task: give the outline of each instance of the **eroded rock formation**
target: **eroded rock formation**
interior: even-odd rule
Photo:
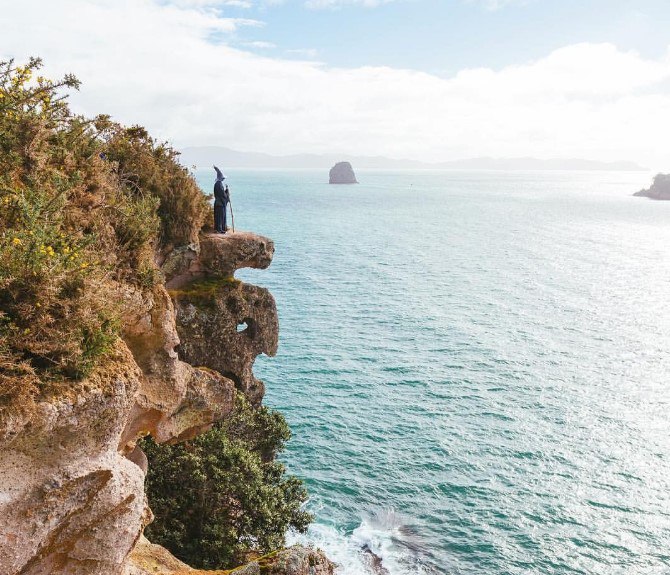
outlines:
[[[0,513],[2,529],[0,536],[0,572],[8,574],[87,574],[117,573],[150,516],[143,492],[144,473],[140,467],[124,456],[125,449],[119,443],[142,385],[142,374],[125,345],[120,344],[115,354],[84,383],[38,401],[18,432],[0,447]]]
[[[194,436],[231,413],[236,388],[246,393],[252,402],[261,402],[264,385],[253,376],[252,365],[258,353],[274,354],[277,347],[278,323],[274,299],[267,290],[239,282],[232,276],[241,266],[264,268],[271,263],[274,247],[270,239],[242,232],[224,236],[202,235],[198,243],[172,251],[162,263],[168,288],[162,281],[145,290],[119,286],[119,299],[124,302],[123,335],[112,354],[82,383],[48,387],[50,392],[25,400],[22,405],[6,405],[0,428],[0,573],[9,575],[78,574],[85,575],[143,574],[157,570],[144,570],[136,559],[146,550],[164,558],[170,555],[140,539],[143,529],[152,516],[143,491],[146,457],[136,445],[137,438],[150,433],[158,442],[175,442]],[[194,572],[173,558],[175,563],[163,562],[163,573]],[[127,558],[139,542],[131,562]]]
[[[356,184],[358,183],[352,167],[349,162],[339,162],[330,170],[329,177],[329,184]]]
[[[138,543],[128,559],[123,575],[197,575],[201,574],[214,575],[333,575],[333,565],[322,551],[300,546],[296,546],[264,556],[245,565],[232,570],[222,571],[205,571],[193,569],[178,560],[162,547],[152,544],[143,537]]]
[[[189,253],[177,266],[172,261],[170,273],[166,278],[175,306],[176,323],[181,339],[178,355],[192,366],[204,366],[232,380],[254,405],[260,403],[264,394],[263,383],[254,377],[252,369],[254,359],[261,353],[271,356],[276,354],[278,342],[278,319],[274,298],[267,289],[242,283],[233,277],[234,271],[242,267],[267,268],[272,260],[275,245],[269,239],[246,233],[223,235],[206,235],[201,238],[199,254],[194,257]]]

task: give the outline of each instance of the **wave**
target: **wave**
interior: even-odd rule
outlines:
[[[439,572],[430,563],[431,553],[422,542],[418,534],[401,515],[392,510],[381,510],[369,514],[363,517],[358,527],[349,533],[332,526],[318,523],[312,524],[306,534],[290,534],[288,544],[298,543],[315,546],[323,550],[338,566],[336,575],[433,575]]]

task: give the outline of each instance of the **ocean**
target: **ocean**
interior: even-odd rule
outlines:
[[[280,317],[280,350],[275,358],[258,357],[255,372],[267,385],[266,403],[284,412],[294,433],[283,458],[290,472],[306,481],[315,522],[306,536],[292,535],[291,541],[313,542],[340,564],[339,575],[471,574],[475,575],[568,574],[670,574],[670,204],[630,196],[652,180],[648,172],[359,172],[357,186],[328,186],[327,171],[227,171],[237,227],[274,238],[277,253],[269,270],[241,270],[239,278],[269,288],[276,298]],[[198,180],[207,192],[213,186],[213,171],[198,171]]]

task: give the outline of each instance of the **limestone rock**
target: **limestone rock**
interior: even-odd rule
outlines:
[[[325,555],[322,551],[297,545],[284,550],[269,554],[247,564],[231,570],[223,571],[197,570],[189,567],[174,557],[166,550],[158,545],[154,545],[142,537],[129,557],[123,575],[333,575],[335,566]]]
[[[230,572],[230,575],[261,575],[260,564],[256,561],[247,564],[243,566],[236,568]]]
[[[200,259],[203,270],[208,277],[225,278],[232,277],[236,270],[244,267],[264,269],[270,265],[274,254],[274,243],[269,239],[255,234],[243,232],[222,234],[208,234],[201,236],[201,250]]]
[[[174,320],[174,308],[170,297],[163,285],[155,285],[150,291],[132,290],[126,287],[119,296],[125,303],[123,329],[123,338],[129,347],[137,364],[142,370],[144,381],[138,396],[138,402],[146,409],[153,409],[163,412],[172,410],[179,404],[186,390],[190,376],[188,368],[180,363],[175,348],[180,343]]]
[[[143,490],[144,472],[119,452],[118,445],[137,391],[141,384],[141,374],[125,345],[120,342],[115,354],[85,381],[59,390],[50,396],[37,398],[31,419],[15,437],[0,450],[0,572],[8,574],[36,575],[60,573],[90,575],[119,573],[124,560],[150,517]]]
[[[358,182],[356,178],[352,167],[349,162],[339,162],[330,170],[329,177],[329,184],[357,184]]]
[[[165,278],[166,285],[170,287],[176,287],[173,283],[179,284],[180,280],[182,285],[197,278],[193,277],[201,271],[198,267],[198,260],[200,252],[200,242],[176,248],[163,257],[159,262],[161,271]],[[173,282],[174,279],[179,277],[182,279]]]
[[[270,265],[274,252],[274,244],[270,239],[250,233],[239,232],[228,234],[201,234],[199,253],[194,257],[188,257],[188,270],[166,276],[175,307],[176,327],[181,344],[178,349],[180,359],[191,365],[210,369],[233,381],[238,389],[243,392],[254,405],[260,403],[264,394],[263,383],[254,377],[252,369],[255,358],[262,353],[272,356],[276,353],[278,342],[278,319],[275,301],[268,290],[239,282],[233,278],[234,272],[241,267],[266,268]]]
[[[150,543],[143,535],[129,556],[122,575],[169,575],[195,573],[195,570],[176,558],[163,547]]]
[[[321,550],[316,550],[312,548],[296,545],[265,557],[258,560],[260,566],[260,570],[263,575],[333,575],[335,566],[325,555]]]
[[[652,186],[648,189],[641,190],[632,195],[637,196],[646,197],[657,200],[670,200],[670,174],[659,174],[655,176]]]
[[[153,519],[143,491],[148,459],[136,445],[137,438],[150,433],[158,442],[177,442],[197,435],[232,412],[236,387],[257,405],[263,397],[263,384],[253,376],[252,365],[258,354],[275,355],[278,341],[278,321],[275,300],[267,290],[239,282],[231,277],[239,267],[266,268],[271,262],[274,250],[273,241],[253,234],[240,233],[223,235],[201,234],[199,242],[162,255],[163,273],[172,290],[169,294],[164,283],[142,288],[123,283],[118,285],[123,317],[122,335],[113,352],[84,382],[50,383],[41,393],[39,382],[21,387],[22,380],[0,379],[0,575],[127,575],[201,573],[186,566],[163,549],[141,538],[142,530]],[[264,574],[309,575],[330,575],[333,567],[320,552],[293,548],[235,570],[240,575]]]
[[[176,251],[163,262],[162,270],[165,276],[168,289],[176,289],[188,284],[208,277],[213,278],[231,278],[236,270],[245,267],[264,269],[270,265],[274,252],[274,243],[269,238],[246,232],[229,232],[225,234],[206,233],[201,235],[199,246],[189,246]]]
[[[132,352],[135,361],[142,371],[142,384],[135,398],[135,402],[122,437],[121,444],[125,453],[134,450],[134,439],[140,435],[151,434],[159,442],[179,440],[192,437],[209,426],[212,422],[220,420],[231,411],[234,403],[234,382],[218,374],[197,369],[180,360],[175,349],[180,342],[175,323],[175,311],[169,295],[162,284],[153,287],[150,292],[125,292],[124,297],[127,307],[123,332],[124,339]]]
[[[179,348],[179,355],[188,363],[209,368],[234,381],[237,388],[245,394],[252,403],[259,404],[265,391],[262,382],[255,378],[252,369],[255,358],[262,353],[274,357],[278,344],[278,319],[275,301],[268,290],[235,281],[210,281],[196,283],[182,290],[174,292],[177,326],[182,342]]]

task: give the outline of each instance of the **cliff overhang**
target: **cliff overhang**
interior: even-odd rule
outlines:
[[[63,574],[97,575],[195,572],[141,538],[143,529],[153,518],[143,488],[147,459],[137,445],[137,439],[150,433],[157,442],[179,442],[201,433],[232,412],[236,392],[243,392],[254,405],[262,402],[264,384],[253,375],[253,363],[259,354],[275,355],[278,342],[278,321],[275,300],[266,289],[240,282],[233,275],[242,267],[268,268],[272,260],[275,245],[269,238],[242,232],[225,235],[201,234],[196,242],[172,250],[160,261],[164,279],[147,289],[118,284],[118,295],[123,304],[123,333],[109,357],[84,381],[54,388],[3,418],[0,433],[0,572],[14,575]],[[146,569],[138,559],[147,548],[162,558],[160,570]],[[306,559],[309,573],[312,565],[322,561],[321,557]],[[323,557],[324,573],[332,573],[332,565]]]

